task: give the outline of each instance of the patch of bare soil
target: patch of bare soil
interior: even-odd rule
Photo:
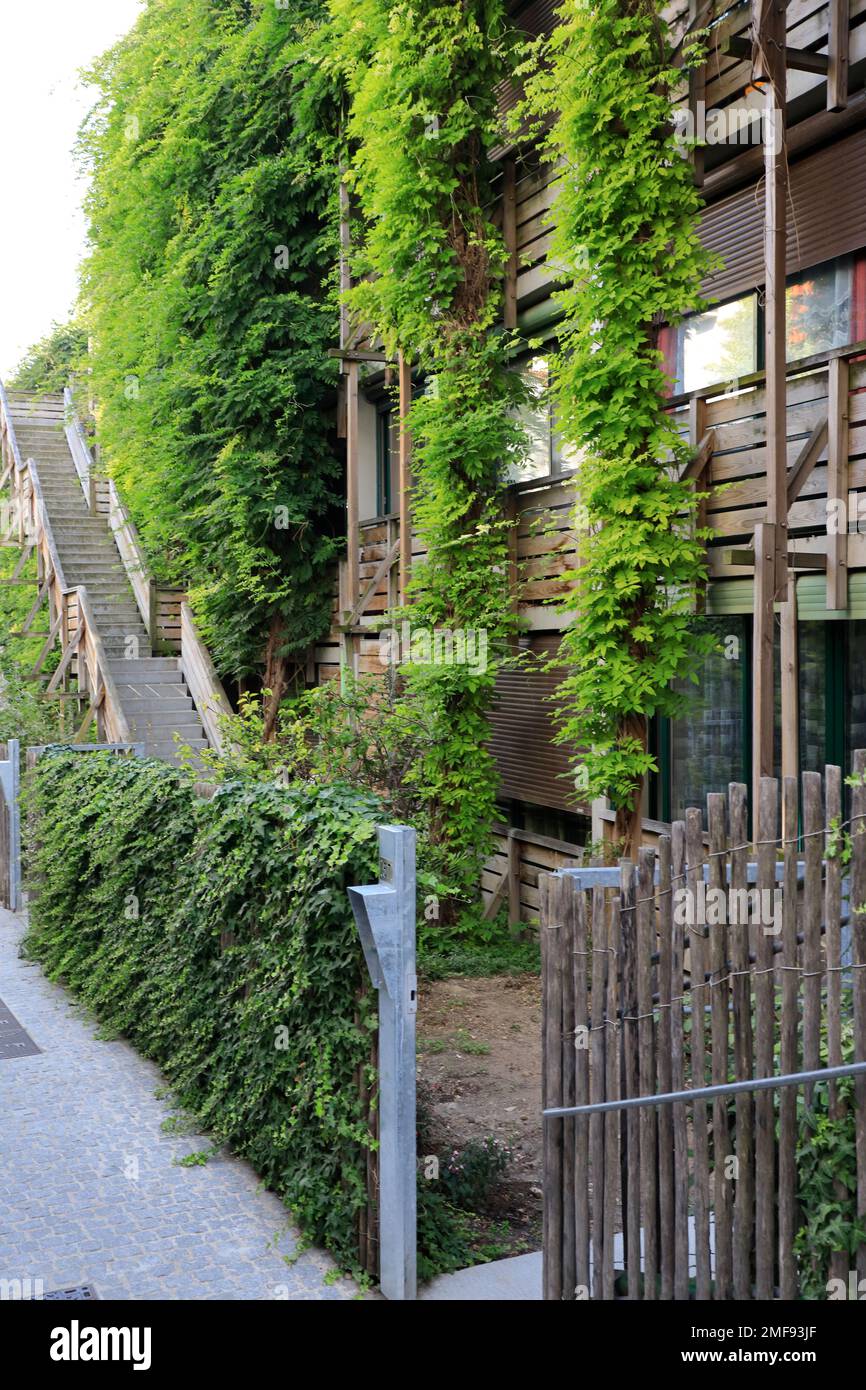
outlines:
[[[419,1109],[423,1142],[442,1164],[453,1150],[459,1150],[469,1141],[493,1137],[510,1147],[513,1156],[504,1177],[477,1217],[476,1247],[503,1256],[541,1248],[541,984],[537,974],[480,978],[455,978],[421,983],[418,1020]]]

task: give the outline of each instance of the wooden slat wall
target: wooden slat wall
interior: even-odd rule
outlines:
[[[710,545],[713,575],[744,574],[743,569],[732,570],[719,561],[721,547],[751,538],[756,523],[766,517],[766,436],[765,391],[763,385],[738,393],[706,401],[706,424],[715,432],[715,445],[708,472],[707,523],[717,531],[717,539]],[[826,366],[789,379],[787,422],[789,469],[815,424],[828,413],[828,370]],[[866,361],[854,361],[849,371],[849,487],[851,495],[866,492]],[[827,447],[789,514],[791,538],[812,537],[826,541],[827,529]],[[686,429],[685,411],[681,418]]]

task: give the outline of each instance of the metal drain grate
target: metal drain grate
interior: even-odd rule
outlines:
[[[70,1288],[48,1292],[42,1295],[42,1301],[68,1301],[97,1300],[97,1293],[92,1285],[78,1285]]]
[[[33,1041],[3,1001],[0,998],[0,1061],[40,1054],[41,1050]]]

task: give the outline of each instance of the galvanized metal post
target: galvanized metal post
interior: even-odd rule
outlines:
[[[389,1300],[415,1300],[417,1287],[416,1030],[417,996],[415,831],[408,826],[379,826],[380,882],[373,885],[348,889],[371,980],[379,995],[379,1209],[380,1287]]]
[[[9,898],[10,910],[15,912],[21,909],[21,849],[19,796],[20,784],[20,744],[18,739],[10,739],[7,744],[7,759],[0,763],[0,778],[5,798],[9,824],[8,828],[9,860]]]

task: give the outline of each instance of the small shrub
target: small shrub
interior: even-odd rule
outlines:
[[[461,1150],[453,1150],[441,1168],[439,1182],[442,1192],[454,1206],[473,1212],[485,1204],[505,1173],[513,1156],[512,1151],[507,1145],[491,1135],[480,1141],[470,1140]]]

